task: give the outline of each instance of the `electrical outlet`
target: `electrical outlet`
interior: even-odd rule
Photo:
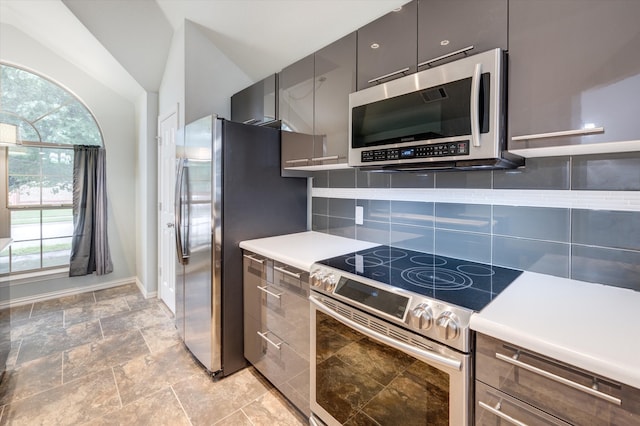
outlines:
[[[355,224],[358,225],[363,225],[363,206],[356,206],[355,209]]]

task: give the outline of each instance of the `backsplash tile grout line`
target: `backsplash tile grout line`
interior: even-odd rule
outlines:
[[[465,204],[479,204],[512,206],[579,209],[617,211],[629,211],[640,212],[640,191],[598,191],[576,190],[525,190],[444,188],[320,188],[313,187],[311,193],[312,197],[347,199],[427,202]]]

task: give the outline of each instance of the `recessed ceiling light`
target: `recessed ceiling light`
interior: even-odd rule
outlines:
[[[381,46],[377,43],[372,43],[370,47],[373,49],[377,49]]]

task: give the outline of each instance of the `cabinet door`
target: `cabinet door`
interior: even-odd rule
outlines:
[[[315,144],[320,147],[314,151],[320,151],[322,160],[318,161],[319,164],[346,163],[348,151],[349,94],[356,90],[356,32],[345,37],[316,52],[315,57],[315,78],[316,82],[315,101]]]
[[[640,127],[637,122],[640,115],[640,66],[638,18],[640,14],[640,2],[636,0],[587,1],[583,0],[511,0],[509,6],[509,149],[640,139]],[[571,131],[570,135],[556,133]]]
[[[488,426],[522,424],[529,425],[552,426],[569,426],[569,424],[515,398],[510,397],[506,394],[490,387],[480,381],[476,381],[476,388],[475,393],[476,397],[475,416],[475,426]]]
[[[462,57],[465,53],[474,54],[496,48],[507,49],[508,17],[508,7],[507,0],[420,0],[418,4],[418,66],[420,70],[429,65],[436,66]],[[433,61],[438,58],[443,59]]]
[[[284,68],[279,74],[278,104],[279,117],[282,121],[283,130],[286,130],[311,135],[313,134],[314,83],[314,56],[310,55]]]
[[[357,33],[358,40],[357,45],[357,88],[360,90],[416,71],[417,61],[417,1],[413,1],[389,13],[359,29]]]
[[[252,85],[237,93],[231,97],[231,120],[249,124],[257,124],[270,121],[275,120],[276,116],[276,76],[274,74]]]
[[[562,362],[479,333],[476,336],[476,379],[502,392],[571,424],[601,426],[636,424],[640,421],[640,391]]]

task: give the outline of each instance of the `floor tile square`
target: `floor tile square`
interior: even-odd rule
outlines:
[[[122,409],[116,410],[100,418],[91,420],[86,426],[129,425],[144,426],[157,426],[161,425],[174,426],[190,426],[189,421],[179,402],[170,387],[168,387],[157,392],[123,407]]]
[[[108,368],[112,366],[126,362],[137,357],[149,354],[149,350],[142,336],[138,330],[134,330],[127,333],[113,336],[69,349],[63,352],[63,381],[65,383],[89,374],[97,369]]]
[[[1,424],[22,425],[75,425],[106,414],[121,406],[111,369],[107,369],[71,382],[48,390],[6,406],[2,417]]]
[[[130,310],[128,305],[124,298],[120,297],[111,299],[103,300],[96,303],[85,305],[78,307],[65,309],[64,314],[64,321],[65,327],[75,324],[110,316],[124,312],[129,312]]]
[[[22,364],[18,368],[7,370],[0,385],[0,405],[3,405],[20,400],[62,384],[62,353],[57,353],[52,355],[44,357]]]
[[[222,378],[214,382],[209,377],[202,375],[188,380],[184,380],[172,385],[187,414],[194,425],[210,424],[223,419],[242,407],[264,394],[268,393],[271,387],[266,381],[258,380],[258,376],[250,367],[228,377]]]
[[[196,362],[182,345],[176,345],[154,354],[140,356],[113,368],[121,398],[124,405],[185,379],[191,380],[192,376],[206,376],[205,369]]]
[[[32,312],[31,313],[31,318],[70,308],[72,308],[95,303],[95,299],[92,292],[87,292],[66,296],[58,298],[34,303]]]
[[[60,352],[85,344],[102,339],[99,320],[87,322],[73,325],[69,327],[50,331],[43,333],[37,334],[24,338],[20,347],[16,363],[19,364],[52,354],[56,352]]]
[[[150,307],[134,311],[124,312],[107,317],[100,320],[105,337],[111,335],[120,334],[129,330],[138,329],[159,325],[169,325],[174,323],[159,306],[155,305]]]

